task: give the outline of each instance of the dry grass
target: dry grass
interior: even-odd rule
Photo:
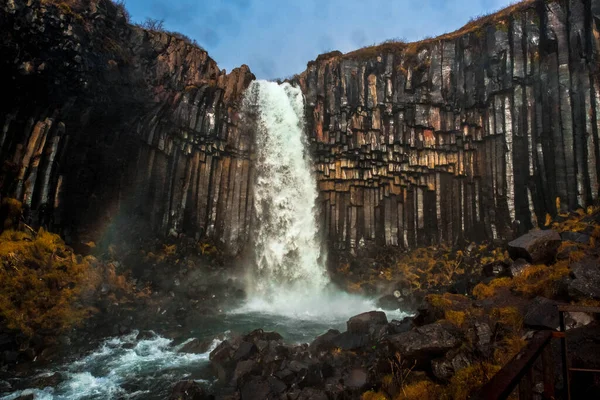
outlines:
[[[495,25],[498,30],[507,31],[509,26],[507,21],[511,15],[533,8],[535,4],[535,0],[524,0],[515,3],[494,13],[479,16],[472,19],[463,27],[455,31],[447,33],[437,37],[427,38],[414,42],[409,42],[399,39],[389,40],[382,43],[363,47],[363,48],[344,54],[337,52],[331,52],[326,54],[324,58],[318,57],[315,62],[330,58],[355,59],[359,60],[372,59],[385,54],[393,54],[407,56],[413,56],[432,43],[448,40],[452,40],[464,35],[475,32],[480,32],[487,26]]]

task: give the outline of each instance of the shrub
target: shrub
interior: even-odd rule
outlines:
[[[407,385],[402,388],[400,394],[397,398],[399,400],[436,400],[440,398],[441,390],[439,386],[428,380],[424,380],[418,382]]]
[[[481,362],[470,366],[458,371],[452,378],[449,385],[446,390],[448,395],[455,400],[466,400],[475,391],[480,388],[492,378],[501,368],[498,366],[485,362]]]
[[[488,284],[481,283],[476,286],[473,290],[473,294],[476,298],[480,300],[492,297],[498,293],[499,289],[512,287],[513,283],[511,278],[499,278],[495,279]]]
[[[6,321],[8,327],[20,331],[29,337],[39,330],[48,331],[62,331],[76,325],[92,311],[80,305],[76,301],[86,282],[85,277],[90,267],[84,260],[79,261],[59,237],[42,229],[36,235],[10,230],[0,234],[0,314]]]

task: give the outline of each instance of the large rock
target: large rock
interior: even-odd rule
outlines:
[[[378,311],[371,311],[352,317],[347,322],[347,329],[348,333],[356,335],[365,335],[372,341],[377,341],[379,340],[388,333],[388,321],[385,313]]]
[[[439,323],[435,323],[420,327],[404,333],[389,336],[387,339],[394,349],[401,353],[402,358],[408,362],[408,366],[414,363],[423,368],[428,365],[431,359],[442,356],[450,350],[456,347],[461,343],[454,330],[450,325]]]
[[[206,393],[204,389],[196,382],[192,380],[178,382],[174,387],[171,395],[169,399],[172,400],[207,400],[210,398]]]
[[[324,334],[319,336],[311,343],[309,347],[309,351],[313,354],[317,354],[323,351],[328,351],[336,347],[333,341],[336,337],[340,335],[340,332],[337,330],[330,330]]]
[[[571,265],[571,273],[574,278],[568,285],[568,291],[570,296],[580,299],[600,299],[600,264],[598,260],[590,259],[586,259]]]
[[[561,244],[561,238],[557,231],[551,230],[534,230],[508,243],[508,248],[509,254],[513,260],[522,258],[534,264],[540,264],[553,262],[556,258],[557,252]]]
[[[542,297],[536,297],[532,302],[527,305],[523,322],[525,326],[538,329],[547,329],[558,330],[559,326],[559,316],[557,306],[561,303]]]

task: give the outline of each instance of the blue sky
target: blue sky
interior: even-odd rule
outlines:
[[[227,71],[242,64],[247,64],[258,78],[269,79],[286,77],[305,70],[307,62],[316,58],[318,54],[333,50],[345,52],[388,39],[399,38],[414,41],[429,36],[434,36],[460,28],[472,17],[508,6],[511,0],[126,0],[126,5],[136,23],[148,17],[164,20],[166,29],[180,32],[194,39]]]

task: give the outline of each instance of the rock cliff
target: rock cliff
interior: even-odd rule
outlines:
[[[307,133],[312,143],[322,209],[322,224],[331,246],[345,251],[369,244],[409,247],[476,239],[507,239],[532,227],[544,225],[547,216],[591,204],[598,199],[600,82],[599,78],[600,0],[525,1],[498,13],[470,23],[457,32],[415,43],[390,42],[344,54],[334,52],[317,57],[295,80],[303,88],[307,103]],[[241,95],[254,77],[245,65],[227,74],[204,51],[179,34],[146,30],[128,23],[123,8],[108,0],[7,0],[0,7],[0,73],[3,88],[0,109],[0,193],[24,201],[29,224],[46,226],[65,235],[71,242],[99,238],[108,231],[134,225],[136,233],[171,234],[213,238],[224,244],[230,253],[239,253],[249,240],[251,230],[254,128],[240,119]]]
[[[505,239],[532,227],[545,224],[546,216],[589,205],[598,198],[600,89],[599,65],[600,35],[600,0],[567,0],[563,1],[525,1],[493,15],[472,22],[457,32],[416,43],[390,42],[344,54],[334,52],[319,56],[297,79],[306,94],[309,134],[314,148],[326,234],[336,248],[347,249],[370,243],[395,246],[410,247],[468,239]]]
[[[247,240],[250,214],[250,200],[252,132],[238,125],[241,94],[254,77],[245,65],[226,75],[204,51],[179,34],[146,30],[128,23],[125,9],[108,0],[65,1],[9,0],[0,4],[0,64],[2,80],[2,104],[0,108],[0,157],[3,161],[0,188],[3,196],[17,197],[26,206],[29,224],[42,225],[61,232],[73,241],[100,237],[110,229],[136,225],[137,235],[149,232],[164,234],[171,233],[213,237],[226,243],[230,251],[237,252]]]

